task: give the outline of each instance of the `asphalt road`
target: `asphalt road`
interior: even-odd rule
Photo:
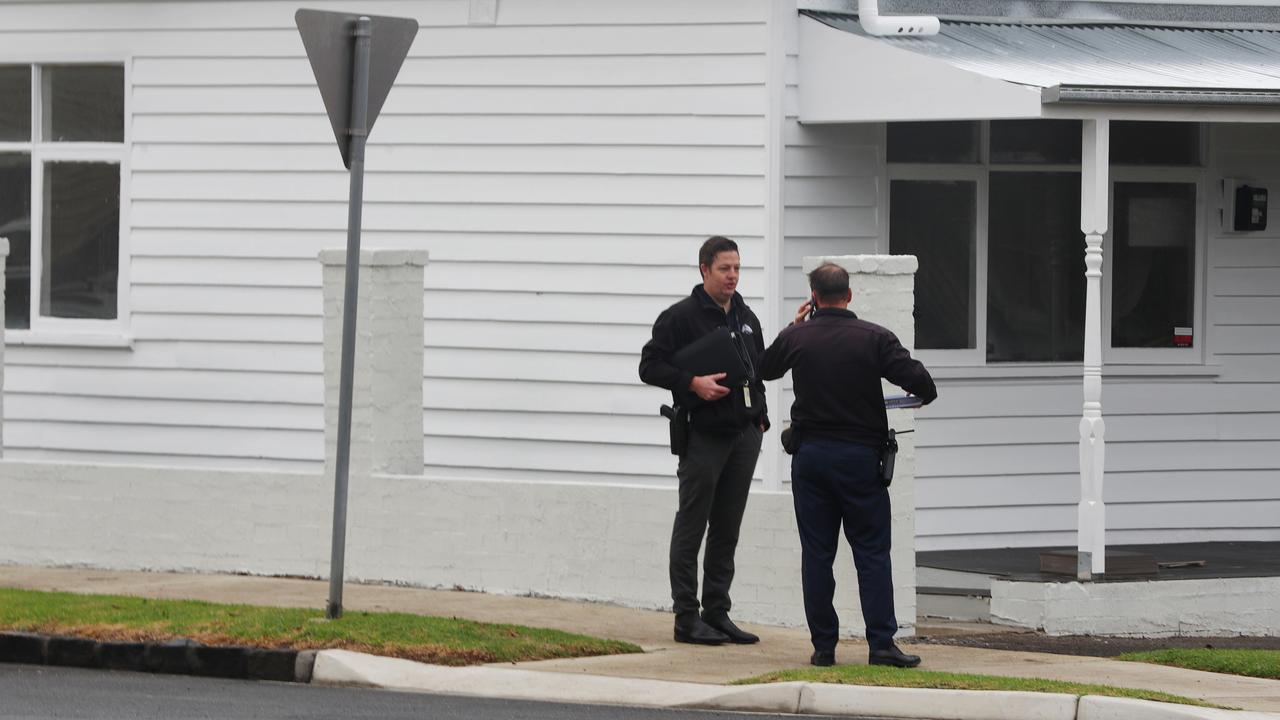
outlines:
[[[326,718],[346,720],[397,720],[403,718],[439,720],[476,720],[501,719],[540,720],[739,720],[795,720],[795,715],[784,716],[542,703],[274,683],[224,680],[197,677],[7,664],[0,664],[0,720],[138,720],[142,719],[193,720],[232,718],[319,720]]]

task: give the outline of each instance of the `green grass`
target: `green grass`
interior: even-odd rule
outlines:
[[[1184,649],[1168,649],[1122,654],[1117,659],[1158,664],[1205,671],[1270,679],[1280,679],[1280,650],[1247,649],[1196,648]]]
[[[1032,678],[1023,678],[903,669],[879,666],[853,665],[838,665],[830,668],[808,668],[776,672],[740,681],[735,684],[746,684],[797,681],[889,687],[1040,692],[1130,698],[1208,707],[1214,706],[1195,699],[1154,691]]]
[[[152,641],[186,637],[208,644],[305,649],[346,649],[448,665],[463,665],[641,652],[636,645],[545,629],[398,613],[348,612],[339,620],[327,621],[320,610],[219,604],[196,601],[158,600],[134,597],[46,592],[0,588],[0,629],[80,636],[108,640]]]

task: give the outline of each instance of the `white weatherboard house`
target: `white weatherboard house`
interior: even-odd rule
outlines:
[[[743,290],[772,337],[807,293],[801,265],[821,256],[916,255],[914,327],[886,319],[907,306],[861,305],[910,340],[939,380],[939,402],[897,422],[918,427],[914,475],[896,486],[898,611],[908,631],[915,611],[913,551],[1045,546],[1079,547],[1084,574],[1103,573],[1104,542],[1280,541],[1280,218],[1267,221],[1266,189],[1280,195],[1280,8],[1271,5],[920,0],[697,0],[316,0],[308,8],[416,18],[422,27],[369,139],[363,238],[371,286],[365,352],[374,376],[357,416],[347,577],[664,606],[674,466],[656,410],[666,394],[638,383],[636,361],[655,314],[698,283],[695,249],[708,234],[730,235],[743,246]],[[318,254],[345,245],[347,181],[293,18],[297,3],[187,0],[0,2],[0,237],[7,237],[0,562],[327,575],[332,481],[326,470],[326,352],[340,295]],[[735,599],[742,619],[800,623],[799,568],[784,457],[770,434],[744,529]],[[910,262],[848,260],[862,289],[910,281]],[[771,386],[772,416],[779,427],[791,402],[787,383]],[[1276,632],[1274,615],[1246,629]]]

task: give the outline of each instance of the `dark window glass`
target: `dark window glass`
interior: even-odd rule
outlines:
[[[892,254],[914,254],[920,262],[916,282],[915,310],[916,347],[923,349],[962,349],[975,347],[976,327],[975,312],[976,222],[976,184],[971,181],[930,181],[894,180],[890,188],[890,245]]]
[[[1110,128],[1110,163],[1121,165],[1198,165],[1200,161],[1200,126],[1195,123],[1132,121],[1112,121]]]
[[[31,140],[30,120],[31,116],[31,67],[27,65],[0,65],[0,141],[27,142]]]
[[[80,162],[53,162],[45,164],[42,293],[41,315],[71,318],[115,319],[117,310],[117,285],[119,249],[119,200],[120,168],[117,164]]]
[[[25,154],[0,154],[0,237],[8,239],[10,248],[5,270],[5,327],[12,329],[25,329],[30,327],[30,226],[31,172],[30,157]]]
[[[1189,183],[1117,183],[1114,194],[1114,228],[1112,242],[1112,347],[1162,347],[1191,346],[1193,342],[1195,223],[1196,187]]]
[[[979,163],[979,152],[980,126],[978,122],[963,121],[959,122],[901,122],[889,123],[887,127],[887,158],[889,162],[904,163]]]
[[[998,164],[1078,164],[1081,160],[1082,130],[1081,122],[1077,120],[1008,120],[1004,121],[992,121],[990,127],[990,162]]]
[[[123,67],[118,65],[52,65],[42,66],[43,116],[43,141],[123,142],[124,100]]]
[[[1038,361],[1047,362],[1081,361],[1083,353],[1084,305],[1085,288],[1084,241],[1080,228],[1080,174],[992,172],[990,176],[987,331],[986,359],[990,362]]]

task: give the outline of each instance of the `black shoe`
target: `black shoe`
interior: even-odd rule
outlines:
[[[903,653],[896,645],[891,644],[888,648],[870,650],[868,664],[875,665],[891,666],[903,668],[913,668],[921,664],[920,656]]]
[[[711,645],[719,645],[729,641],[729,636],[705,623],[700,617],[694,615],[687,619],[677,618],[674,629],[674,640],[683,643]]]
[[[756,635],[745,631],[737,627],[731,620],[725,612],[708,614],[704,613],[702,619],[707,625],[727,636],[729,642],[737,644],[751,644],[759,642],[760,638]]]
[[[832,667],[835,663],[835,659],[834,650],[815,650],[810,659],[810,664],[819,667]]]

